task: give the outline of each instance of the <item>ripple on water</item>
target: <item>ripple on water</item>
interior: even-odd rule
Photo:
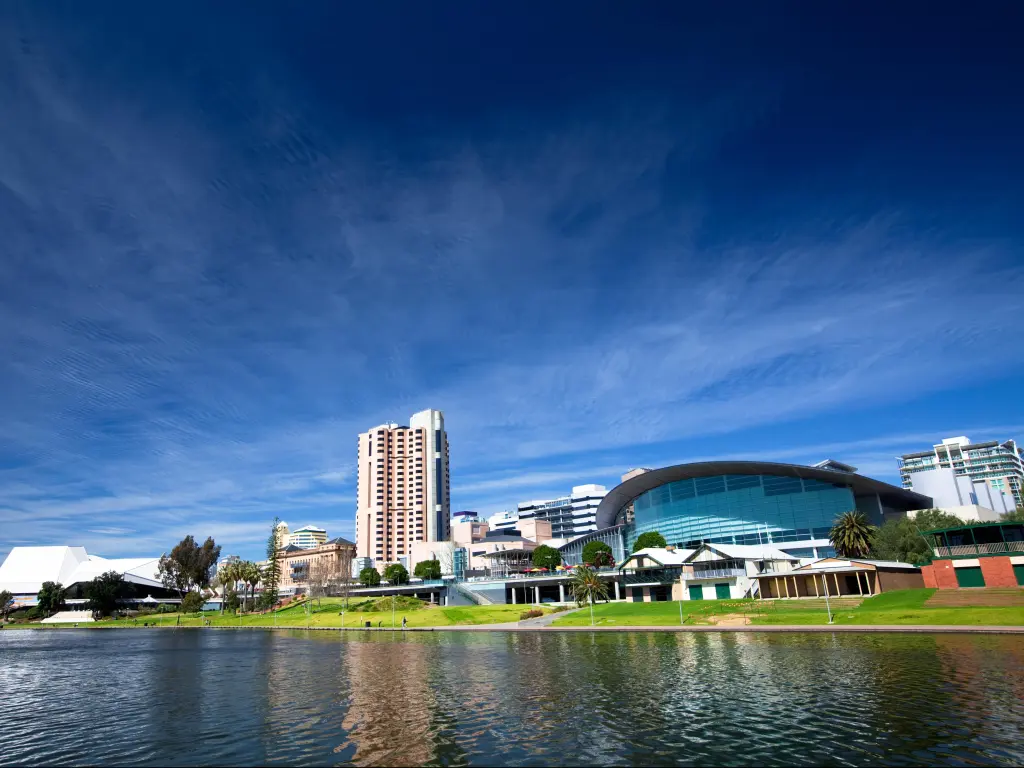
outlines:
[[[268,764],[443,765],[624,764],[703,765],[812,765],[1021,764],[1024,760],[1024,644],[1016,637],[933,635],[811,635],[418,633],[414,634],[252,633],[141,631],[0,632],[0,729],[5,735],[0,764],[203,765]]]

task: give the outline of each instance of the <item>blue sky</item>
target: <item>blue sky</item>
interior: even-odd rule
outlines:
[[[960,433],[979,439],[1024,437],[1022,327],[1024,303],[1024,117],[1015,82],[1024,65],[1013,36],[1021,21],[983,8],[962,19],[942,4],[834,5],[809,14],[808,4],[735,4],[716,12],[673,3],[314,3],[178,3],[166,9],[58,2],[3,6],[0,22],[0,554],[19,544],[80,544],[107,556],[160,553],[188,533],[213,536],[230,552],[258,556],[273,516],[352,535],[356,433],[431,406],[445,411],[451,445],[453,508],[492,512],[592,481],[613,485],[625,469],[721,456],[808,462],[834,456],[882,479],[895,479],[895,455]]]

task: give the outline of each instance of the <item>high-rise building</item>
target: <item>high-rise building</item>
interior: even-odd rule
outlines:
[[[905,454],[897,459],[904,488],[913,488],[913,474],[918,472],[942,468],[952,469],[955,475],[966,475],[974,481],[982,480],[995,491],[1010,494],[1017,506],[1024,506],[1024,460],[1015,440],[1011,439],[1004,442],[992,441],[973,444],[965,435],[945,439],[928,451]]]
[[[356,528],[357,557],[371,558],[379,567],[409,557],[413,541],[447,541],[450,531],[450,497],[449,448],[442,411],[426,410],[412,415],[408,427],[388,422],[359,435]]]
[[[290,545],[302,549],[308,549],[320,546],[327,542],[327,533],[325,529],[311,525],[307,525],[288,534],[286,546]],[[280,541],[280,535],[276,536]]]
[[[596,511],[601,501],[607,493],[607,489],[600,485],[589,484],[574,487],[569,495],[551,500],[521,502],[517,508],[518,520],[539,519],[550,521],[554,538],[568,538],[596,530]]]
[[[491,515],[488,519],[488,523],[491,530],[506,530],[515,529],[518,523],[519,516],[517,511],[503,511]]]

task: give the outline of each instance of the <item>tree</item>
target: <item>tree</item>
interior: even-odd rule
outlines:
[[[47,581],[42,584],[37,597],[39,610],[40,609],[46,618],[64,607],[65,589],[61,583],[57,582]]]
[[[872,558],[882,560],[893,560],[915,564],[927,564],[931,562],[933,554],[931,542],[926,539],[922,532],[935,529],[957,527],[963,524],[963,520],[940,509],[919,510],[913,518],[909,517],[886,521],[877,531],[869,553]]]
[[[181,604],[181,613],[200,613],[206,601],[202,594],[197,591],[190,591],[183,597]]]
[[[667,546],[667,542],[663,535],[656,531],[641,533],[634,543],[632,550],[634,553],[642,549],[651,548],[663,548]]]
[[[878,529],[869,523],[863,512],[849,511],[837,517],[830,532],[829,538],[839,557],[866,557],[871,549],[873,541]]]
[[[571,592],[578,606],[582,607],[585,604],[589,603],[590,607],[592,625],[594,624],[593,607],[595,601],[599,599],[607,600],[608,594],[608,586],[593,569],[585,567],[574,569],[569,582]]]
[[[244,583],[248,584],[249,590],[255,604],[255,589],[262,579],[262,572],[259,566],[255,562],[249,561],[242,561],[241,578]]]
[[[409,575],[407,569],[401,563],[391,563],[385,569],[384,574],[384,578],[388,581],[390,585],[400,585],[409,583]]]
[[[419,561],[414,568],[414,576],[424,580],[437,580],[441,579],[442,574],[440,561],[437,559]]]
[[[225,564],[220,570],[218,577],[224,587],[224,593],[222,597],[221,612],[223,613],[229,601],[228,596],[229,590],[234,596],[233,605],[237,605],[238,601],[237,592],[237,584],[240,579],[240,561],[233,560]]]
[[[583,563],[589,566],[596,567],[610,566],[614,564],[614,559],[613,552],[610,546],[602,541],[595,540],[589,542],[583,547],[582,554]]]
[[[221,547],[216,545],[212,538],[208,537],[202,546],[197,545],[193,537],[188,535],[174,547],[169,555],[165,554],[159,559],[158,570],[163,584],[168,588],[179,592],[182,597],[189,591],[198,590],[209,585],[215,564],[220,555]]]
[[[281,572],[278,557],[278,533],[277,528],[281,520],[275,516],[267,542],[266,547],[267,565],[264,570],[264,588],[263,592],[265,605],[271,607],[277,603]]]
[[[562,563],[561,553],[556,549],[547,545],[540,545],[532,552],[532,562],[535,568],[545,568],[549,570],[553,570]]]
[[[326,556],[320,556],[313,560],[308,569],[307,580],[310,599],[316,598],[318,606],[320,606],[322,596],[329,594],[337,583],[339,578],[340,561],[334,557]]]
[[[13,593],[7,590],[2,590],[0,593],[0,617],[6,620],[11,609],[14,603],[14,597]]]
[[[379,586],[381,582],[381,577],[378,571],[373,566],[367,566],[360,571],[359,578],[360,583],[364,586],[372,587]]]
[[[1001,521],[1006,522],[1024,522],[1024,506],[1017,508],[1013,511],[1001,515]]]
[[[84,588],[84,594],[88,601],[89,609],[100,616],[106,616],[116,611],[118,603],[129,595],[131,587],[124,579],[121,573],[114,571],[108,571],[88,582]]]

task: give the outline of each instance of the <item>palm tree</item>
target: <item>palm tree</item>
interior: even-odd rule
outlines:
[[[239,561],[230,561],[222,567],[218,575],[221,582],[224,588],[224,593],[222,597],[221,612],[223,614],[225,606],[229,585],[237,592],[237,583],[239,579]]]
[[[877,528],[869,523],[866,517],[862,512],[850,511],[841,515],[836,519],[830,532],[829,538],[839,557],[866,557],[871,548]]]
[[[262,574],[260,568],[255,562],[250,561],[246,561],[243,578],[248,584],[253,598],[253,603],[255,603],[255,589],[257,584],[262,580]]]
[[[574,598],[580,608],[586,603],[590,603],[591,624],[594,625],[593,605],[596,599],[608,599],[608,585],[600,579],[597,573],[589,567],[583,567],[575,569],[569,583]]]

